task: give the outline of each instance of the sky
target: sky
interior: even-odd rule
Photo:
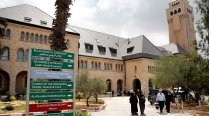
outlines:
[[[71,25],[80,27],[109,34],[119,36],[125,38],[132,38],[141,35],[145,35],[153,44],[158,46],[168,44],[169,42],[168,30],[168,26],[166,16],[166,11],[169,2],[174,0],[77,0],[73,1],[73,6],[70,6],[71,10],[70,11],[72,14],[70,18],[68,23]],[[55,0],[0,0],[0,8],[1,8],[23,4],[27,4],[35,6],[39,8],[48,14],[54,17],[55,8],[54,6]],[[193,0],[188,0],[195,10],[196,7]]]

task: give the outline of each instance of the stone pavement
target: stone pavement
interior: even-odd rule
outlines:
[[[111,99],[107,97],[108,98],[101,98],[105,100],[107,105],[105,109],[97,112],[92,112],[91,115],[94,116],[132,116],[131,114],[131,110],[129,102],[129,97],[112,97]],[[170,114],[166,113],[165,108],[164,109],[164,113],[162,114],[159,113],[159,110],[156,110],[154,106],[151,106],[147,100],[146,101],[145,116],[159,116],[163,115],[170,116],[193,116],[192,114],[188,113],[178,113],[177,111],[173,110],[172,109]],[[140,111],[139,107],[138,105],[138,110]],[[137,116],[140,116],[140,112],[139,115]]]

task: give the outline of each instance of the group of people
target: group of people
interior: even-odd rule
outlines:
[[[163,91],[161,89],[157,95],[156,100],[156,101],[159,105],[160,109],[160,113],[163,113],[163,109],[165,104],[166,106],[167,113],[170,113],[170,107],[172,100],[173,96],[171,92],[172,91],[168,91],[167,95],[165,95],[161,92]]]
[[[144,115],[145,105],[146,98],[145,97],[143,93],[141,93],[143,92],[138,90],[137,92],[133,92],[131,95],[130,100],[129,98],[131,106],[131,111],[132,115],[137,115],[138,109],[137,105],[139,102],[140,112],[141,110],[141,115]],[[171,92],[172,91],[168,91],[168,92],[165,96],[162,91],[163,90],[160,90],[156,97],[156,101],[159,105],[160,109],[160,113],[163,113],[163,109],[165,104],[166,106],[167,113],[170,113],[170,107],[172,100],[173,96]]]
[[[137,115],[138,109],[137,103],[138,104],[139,102],[139,104],[141,115],[144,115],[145,105],[146,98],[145,97],[143,93],[141,92],[143,91],[138,91],[140,90],[137,91],[132,93],[130,99],[129,98],[131,106],[131,111],[132,115]]]

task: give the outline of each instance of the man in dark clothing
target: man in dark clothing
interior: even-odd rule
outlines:
[[[137,106],[138,100],[136,94],[133,92],[129,100],[130,100],[131,107],[131,111],[132,115],[136,115],[138,111],[138,107]]]
[[[168,93],[165,97],[166,98],[166,102],[165,103],[167,112],[170,113],[170,104],[172,101],[173,96],[171,92],[169,90]]]
[[[142,92],[143,91],[139,91],[138,94],[139,103],[141,114],[142,115],[144,115],[145,105],[145,103],[146,99]]]

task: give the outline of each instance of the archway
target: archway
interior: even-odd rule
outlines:
[[[16,93],[21,94],[22,94],[25,89],[26,89],[27,85],[27,71],[22,71],[18,73],[16,77],[16,89],[15,87]]]
[[[133,87],[134,91],[139,90],[141,90],[141,83],[139,79],[135,79],[133,82]]]
[[[117,82],[117,92],[122,92],[123,86],[122,88],[123,83],[121,79],[120,78]]]
[[[9,75],[6,71],[0,70],[0,93],[1,95],[5,95],[7,91],[8,93],[9,90],[9,85],[10,79]]]
[[[109,78],[106,82],[107,88],[107,92],[111,92],[111,80]]]

